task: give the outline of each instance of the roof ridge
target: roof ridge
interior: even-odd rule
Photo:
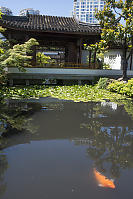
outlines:
[[[71,17],[65,16],[61,16],[49,15],[45,14],[47,15],[35,15],[29,14],[29,16],[38,16],[36,17],[40,16],[44,17],[43,16],[49,17],[60,18],[74,18],[70,16]]]

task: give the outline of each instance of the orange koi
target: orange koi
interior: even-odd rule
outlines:
[[[94,168],[93,170],[94,174],[95,177],[98,183],[98,186],[111,188],[114,189],[115,187],[115,185],[112,179],[108,179],[107,177],[103,175]]]

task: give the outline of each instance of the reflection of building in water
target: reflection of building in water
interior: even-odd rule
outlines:
[[[105,106],[104,107],[108,106],[112,108],[113,110],[117,110],[118,105],[116,103],[112,102],[101,102],[101,106]]]
[[[5,154],[1,153],[0,156],[0,199],[6,191],[7,185],[5,181],[5,178],[4,178],[6,170],[8,169],[9,165],[8,166],[7,156]]]
[[[71,140],[73,142],[77,145],[87,145],[87,146],[92,143],[90,139],[88,138],[75,138]]]

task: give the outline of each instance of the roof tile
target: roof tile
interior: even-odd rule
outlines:
[[[93,24],[88,24],[77,21],[75,18],[71,17],[59,17],[55,16],[37,15],[19,16],[4,16],[4,14],[2,18],[0,21],[0,25],[4,27],[8,28],[28,30],[39,31],[48,31],[55,32],[53,31],[59,32],[63,32],[86,33],[100,33],[100,26],[97,24],[91,25]]]

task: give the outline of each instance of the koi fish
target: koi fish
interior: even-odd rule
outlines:
[[[107,177],[103,175],[94,168],[93,170],[94,174],[95,177],[98,183],[98,186],[111,188],[114,189],[115,187],[115,185],[112,179],[108,179]]]

